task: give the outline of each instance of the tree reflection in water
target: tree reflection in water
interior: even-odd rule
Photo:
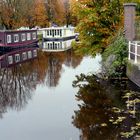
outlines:
[[[64,64],[67,66],[75,68],[75,67],[79,65],[82,60],[83,57],[79,56],[77,56],[72,52],[74,51],[69,51],[61,53],[44,53],[40,51],[38,52],[38,56],[36,59],[30,60],[25,63],[23,63],[8,68],[4,68],[0,69],[0,116],[2,119],[4,113],[10,108],[18,111],[24,108],[28,102],[28,100],[32,98],[33,92],[36,89],[37,85],[41,84],[42,85],[48,83],[48,87],[53,87],[57,86],[59,80],[61,75],[62,69],[62,65]],[[76,60],[76,61],[73,60],[77,59]]]
[[[9,108],[19,111],[17,110],[21,110],[28,102],[28,100],[32,98],[32,91],[35,90],[36,86],[37,76],[36,70],[35,72],[30,66],[32,65],[34,68],[33,61],[34,60],[30,61],[30,62],[18,65],[8,68],[4,68],[0,69],[0,106],[0,116],[2,119],[2,114],[6,112],[7,112],[8,108]]]
[[[77,76],[77,80],[73,82],[73,86],[79,88],[79,90],[76,96],[77,100],[80,101],[79,105],[79,110],[75,111],[75,115],[72,117],[74,126],[75,126],[82,131],[81,132],[80,140],[130,140],[139,139],[140,129],[140,115],[139,111],[140,101],[140,97],[139,92],[130,91],[129,87],[125,85],[128,85],[128,81],[124,81],[119,84],[115,85],[114,84],[110,84],[94,75],[86,76],[82,74],[79,76]]]
[[[69,50],[65,52],[61,52],[57,53],[59,52],[53,53],[46,53],[47,57],[47,62],[48,66],[47,73],[47,80],[46,82],[49,87],[56,87],[58,85],[59,81],[60,78],[63,71],[62,66],[64,64],[69,67],[76,68],[81,62],[83,58],[84,57],[75,55],[73,51],[71,50]]]

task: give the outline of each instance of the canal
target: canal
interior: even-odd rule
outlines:
[[[71,50],[64,52],[59,52],[50,53],[39,51],[38,53],[38,57],[32,60],[6,68],[1,68],[0,71],[1,75],[0,80],[0,139],[5,140],[94,140],[108,140],[139,139],[140,130],[140,115],[139,111],[140,107],[140,90],[127,79],[121,80],[116,80],[108,81],[101,79],[98,73],[101,73],[101,58],[100,54],[95,57],[77,55]]]

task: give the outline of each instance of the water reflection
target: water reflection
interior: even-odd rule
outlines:
[[[80,140],[92,140],[90,139],[99,140],[132,140],[140,138],[140,114],[139,110],[140,102],[140,90],[136,91],[136,89],[130,88],[130,85],[128,85],[128,81],[119,81],[117,85],[106,82],[94,75],[90,76],[80,75],[81,76],[77,76],[77,80],[73,82],[73,86],[75,87],[79,87],[79,90],[76,96],[77,100],[82,102],[78,104],[80,109],[75,111],[75,115],[73,117],[73,122],[74,126],[81,130]]]
[[[2,114],[6,112],[7,112],[8,108],[14,109],[17,110],[21,110],[27,103],[30,98],[31,100],[32,95],[32,91],[36,89],[37,74],[34,68],[35,67],[34,62],[37,57],[37,49],[33,48],[28,49],[16,50],[15,52],[15,50],[2,55],[1,58],[0,65],[1,63],[0,76],[0,116],[2,119]],[[32,64],[32,68],[30,67]],[[17,58],[18,55],[18,60]]]
[[[59,81],[60,78],[63,71],[63,64],[69,67],[75,68],[79,65],[82,60],[83,57],[81,56],[75,55],[73,51],[71,50],[70,50],[63,52],[49,53],[45,53],[47,59],[46,59],[48,66],[46,76],[47,74],[46,80],[46,84],[50,87],[56,87],[58,85]]]
[[[43,42],[43,46],[42,50],[44,51],[51,52],[57,52],[61,51],[59,52],[64,51],[71,49],[71,45],[72,41],[76,40],[74,39],[70,39],[72,40],[67,40],[63,41],[59,40],[61,41],[49,41]]]
[[[73,52],[72,50],[66,51],[67,52],[53,53],[49,53],[43,52],[38,50],[36,57],[32,57],[32,59],[26,59],[26,61],[18,61],[17,63],[14,63],[14,59],[12,64],[8,63],[12,61],[9,61],[8,56],[12,57],[13,59],[16,54],[20,54],[21,57],[22,55],[22,54],[26,52],[25,50],[23,51],[19,51],[13,52],[3,55],[5,59],[1,59],[0,80],[0,116],[2,119],[2,114],[6,112],[7,112],[8,109],[20,110],[24,108],[28,102],[28,100],[32,99],[33,93],[38,85],[43,85],[50,87],[55,87],[59,84],[59,80],[63,71],[63,64],[69,67],[70,67],[74,68],[78,66],[82,60],[82,56],[76,56]],[[20,60],[24,59],[20,58]]]

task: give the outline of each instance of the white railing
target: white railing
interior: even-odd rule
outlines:
[[[140,57],[140,41],[133,41],[131,42],[131,41],[129,41],[129,46],[128,46],[128,58],[129,60],[134,60],[134,63],[138,63],[138,57]],[[132,54],[135,57],[132,59]],[[138,50],[139,50],[139,51]],[[138,52],[139,52],[139,53]]]

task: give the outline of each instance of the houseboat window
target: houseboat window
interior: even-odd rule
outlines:
[[[31,34],[29,33],[27,33],[27,40],[31,40]]]
[[[55,37],[57,34],[57,30],[55,30]]]
[[[59,30],[57,30],[57,35],[59,35]]]
[[[19,54],[15,54],[15,61],[16,63],[20,61],[20,55]]]
[[[8,56],[8,64],[12,64],[13,62],[13,57],[12,56]]]
[[[49,36],[49,30],[47,30],[47,36]]]
[[[28,57],[29,59],[32,58],[32,52],[30,51],[28,51]]]
[[[11,35],[7,35],[7,43],[11,43]]]
[[[34,31],[32,34],[32,38],[35,39],[36,39],[36,33]]]
[[[25,60],[27,59],[27,54],[28,53],[24,52],[22,54],[22,59]]]
[[[50,49],[52,49],[52,43],[50,43]]]
[[[60,30],[60,36],[62,36],[62,30]]]
[[[48,42],[48,50],[50,46],[50,45]]]
[[[14,42],[19,42],[19,36],[20,35],[16,34],[14,36]]]
[[[58,42],[58,50],[60,48],[60,44]]]
[[[55,49],[57,49],[57,43],[55,43]]]
[[[50,37],[52,34],[52,30],[50,30]]]
[[[26,40],[26,38],[25,34],[21,34],[21,40],[24,41]]]
[[[36,57],[37,57],[37,50],[33,50],[33,56]]]

